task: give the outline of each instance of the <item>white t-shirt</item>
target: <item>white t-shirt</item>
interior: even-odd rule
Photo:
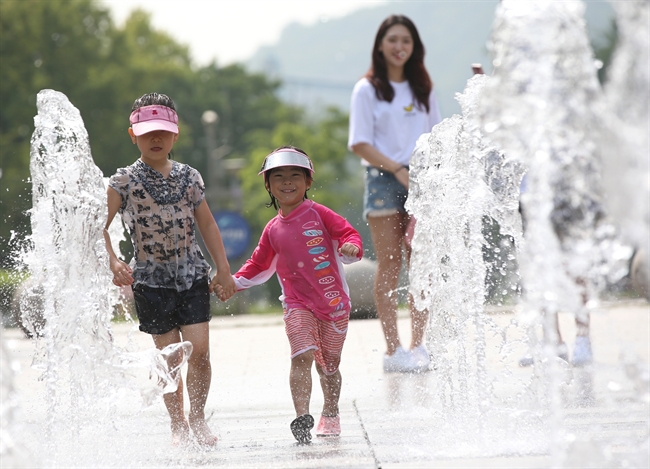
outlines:
[[[392,103],[378,99],[374,87],[365,77],[356,83],[353,91],[351,100],[348,149],[359,143],[367,143],[373,146],[387,157],[403,165],[408,165],[417,140],[422,134],[431,132],[432,127],[441,121],[440,113],[433,90],[430,94],[429,99],[430,112],[426,114],[426,109],[420,108],[411,91],[408,81],[398,83],[390,81],[395,93]],[[368,161],[362,160],[362,164],[369,166]]]

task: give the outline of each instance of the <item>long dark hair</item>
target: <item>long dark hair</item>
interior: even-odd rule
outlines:
[[[270,197],[270,202],[264,205],[268,208],[273,207],[276,211],[280,209],[279,208],[276,198],[272,194],[269,188],[269,180],[270,174],[273,170],[268,170],[263,173],[264,180],[265,186]],[[308,157],[307,153],[303,150],[294,146],[289,145],[276,148],[271,154],[283,149],[290,149],[298,152],[303,154]],[[301,168],[305,174],[306,180],[309,184],[313,183],[313,179],[311,171],[305,168]],[[307,193],[308,189],[305,192],[303,199],[304,200],[308,199]]]
[[[410,87],[419,106],[423,106],[429,113],[429,96],[433,88],[433,84],[424,64],[424,58],[425,52],[424,47],[414,23],[404,15],[391,15],[383,21],[378,30],[375,40],[372,53],[372,64],[365,76],[375,89],[377,98],[392,103],[395,93],[389,81],[385,57],[379,49],[388,29],[397,24],[405,26],[409,31],[413,40],[413,52],[404,66],[404,72]]]

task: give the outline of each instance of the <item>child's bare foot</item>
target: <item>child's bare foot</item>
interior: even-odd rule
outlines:
[[[172,422],[171,426],[172,438],[172,446],[179,446],[183,445],[187,443],[189,439],[189,425],[187,421],[183,419],[182,421],[178,422]]]
[[[207,424],[204,419],[190,419],[190,426],[195,437],[198,443],[203,446],[208,446],[212,447],[217,445],[218,438],[212,434],[211,430]]]

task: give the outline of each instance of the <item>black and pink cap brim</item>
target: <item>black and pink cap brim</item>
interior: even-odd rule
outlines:
[[[154,120],[150,121],[142,122],[131,125],[134,135],[139,136],[143,135],[150,132],[155,131],[161,130],[171,132],[175,134],[179,133],[178,125],[175,124],[168,121],[160,120]]]

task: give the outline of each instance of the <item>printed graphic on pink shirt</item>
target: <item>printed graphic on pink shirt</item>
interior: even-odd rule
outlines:
[[[316,221],[310,221],[301,226],[303,230],[302,235],[306,238],[305,245],[308,249],[308,253],[313,256],[312,260],[314,264],[314,272],[318,279],[318,284],[323,287],[322,294],[325,299],[330,301],[327,303],[332,307],[336,307],[330,316],[336,316],[336,313],[345,307],[341,297],[341,292],[336,289],[335,278],[332,274],[333,272],[329,258],[329,254],[326,253],[326,247],[318,245],[323,241],[322,236],[323,232],[320,228],[320,223]]]

